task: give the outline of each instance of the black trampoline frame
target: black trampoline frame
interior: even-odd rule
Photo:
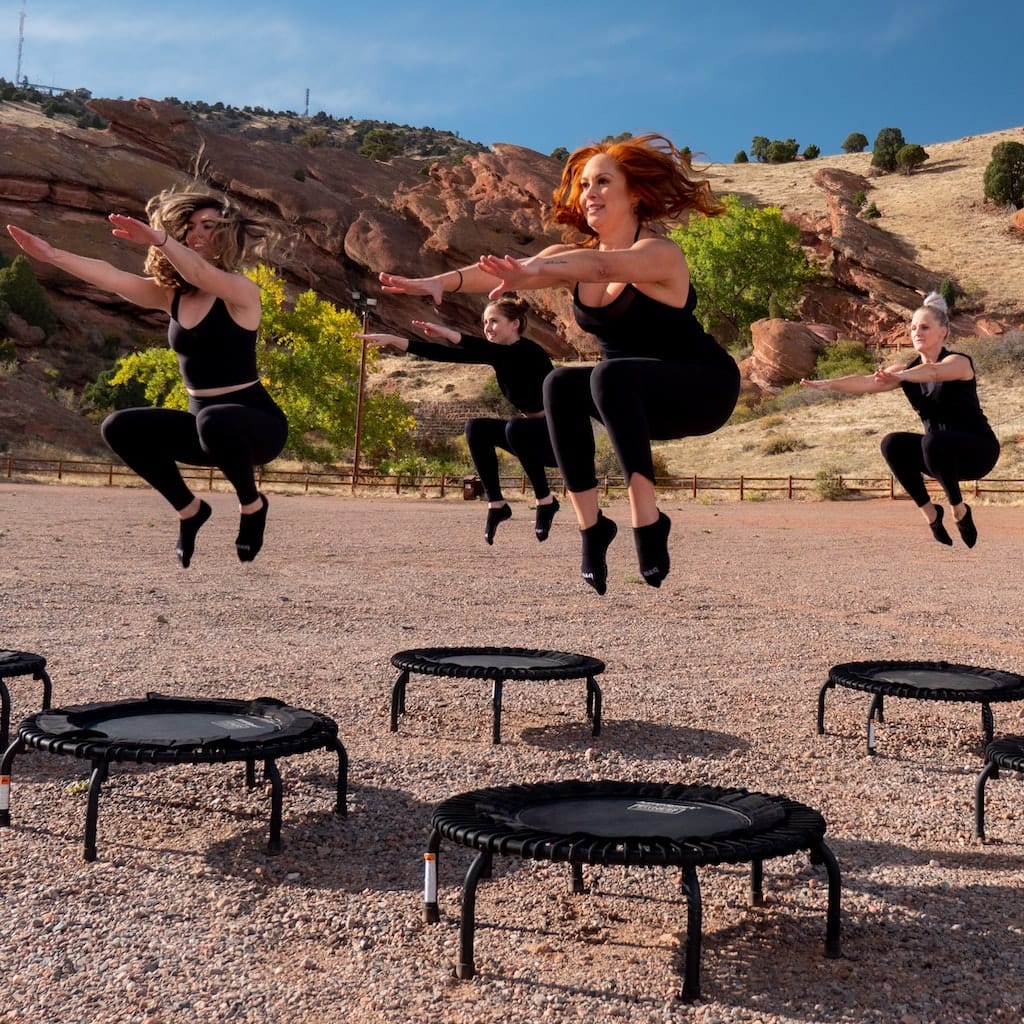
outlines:
[[[985,789],[988,778],[998,779],[1000,768],[1024,774],[1024,737],[1011,736],[988,743],[985,752],[985,764],[976,780],[975,791],[975,837],[985,840]]]
[[[896,661],[858,661],[833,666],[819,692],[817,710],[817,734],[824,734],[825,697],[828,690],[840,686],[873,694],[867,717],[867,754],[876,754],[875,722],[884,723],[884,697],[895,697],[947,702],[980,704],[983,735],[988,743],[993,739],[994,720],[991,708],[992,703],[1024,700],[1024,676],[1002,670],[938,661]],[[869,673],[886,671],[917,671],[954,674],[959,673],[990,679],[995,683],[1010,679],[1015,681],[1014,687],[998,688],[959,689],[918,686],[881,679]]]
[[[0,828],[11,825],[9,802],[11,768],[16,757],[28,747],[92,762],[88,791],[83,851],[85,861],[95,861],[100,791],[113,762],[146,764],[155,766],[244,762],[248,789],[256,787],[255,762],[263,761],[263,778],[271,785],[271,810],[267,852],[272,855],[280,853],[283,785],[276,763],[277,758],[322,749],[333,750],[339,759],[335,813],[347,817],[347,754],[337,735],[337,723],[323,714],[289,706],[273,698],[245,700],[179,698],[150,693],[143,699],[90,704],[42,711],[21,722],[15,740],[7,747],[0,762]],[[251,741],[220,735],[196,742],[114,739],[87,726],[101,713],[118,717],[202,711],[228,715],[247,715],[268,719],[282,726],[276,735]]]
[[[465,876],[461,897],[460,954],[455,974],[461,980],[475,976],[474,946],[477,886],[481,878],[490,878],[494,854],[571,865],[571,892],[585,892],[582,865],[627,865],[681,868],[681,890],[687,902],[687,931],[681,999],[688,1002],[700,998],[700,970],[702,939],[702,897],[696,869],[700,866],[751,862],[750,905],[763,904],[763,861],[808,849],[811,863],[825,866],[828,882],[825,957],[840,957],[841,878],[838,863],[823,839],[827,826],[820,813],[785,797],[754,793],[741,789],[696,785],[577,780],[480,789],[450,798],[434,808],[425,856],[424,921],[438,923],[437,881],[441,839],[478,851]],[[534,829],[515,821],[517,811],[547,801],[623,798],[642,800],[666,800],[713,804],[739,810],[752,821],[750,830],[716,837],[679,840],[648,836],[601,836],[585,833],[560,833]],[[757,806],[771,808],[759,827]]]
[[[544,681],[586,679],[586,716],[592,723],[592,736],[601,735],[602,691],[594,678],[605,670],[605,663],[589,656],[567,652],[509,647],[464,646],[460,647],[434,647],[401,651],[391,657],[391,664],[400,670],[392,689],[390,712],[390,732],[397,732],[400,714],[406,714],[406,692],[411,673],[463,679],[483,679],[492,681],[492,742],[500,745],[503,692],[505,682],[512,680]],[[549,663],[530,666],[510,664],[485,664],[483,659],[544,659]],[[456,664],[449,660],[454,658],[470,659],[481,658],[479,665]],[[561,660],[561,665],[550,663]]]
[[[42,709],[47,710],[51,707],[52,687],[50,678],[46,671],[46,659],[40,655],[30,652],[7,650],[0,650],[0,750],[6,750],[10,741],[10,723],[11,699],[6,679],[31,674],[33,679],[42,683],[43,690]]]

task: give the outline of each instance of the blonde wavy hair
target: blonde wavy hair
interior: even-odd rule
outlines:
[[[276,239],[276,231],[264,220],[247,216],[227,195],[199,190],[179,191],[168,189],[151,198],[145,207],[149,223],[153,228],[166,231],[169,236],[185,245],[191,215],[201,210],[211,210],[217,214],[217,224],[211,235],[210,261],[221,269],[234,273],[245,263],[256,257],[265,257]],[[151,246],[143,270],[163,286],[185,291],[192,288],[181,276],[159,247]]]
[[[585,236],[584,246],[594,246],[598,241],[594,231],[587,223],[581,203],[580,181],[585,164],[597,154],[607,154],[619,164],[625,176],[628,190],[634,201],[636,213],[641,224],[659,223],[677,219],[686,212],[695,211],[708,216],[718,215],[725,210],[724,203],[715,196],[708,181],[695,176],[689,155],[679,151],[669,139],[657,133],[649,133],[623,140],[597,143],[578,148],[567,158],[560,183],[554,192],[550,221],[567,226],[564,241],[578,241],[578,235]]]

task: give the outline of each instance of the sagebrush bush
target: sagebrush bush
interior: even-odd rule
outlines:
[[[48,335],[53,333],[57,325],[56,319],[45,292],[36,278],[29,261],[24,255],[18,255],[9,266],[0,270],[0,303],[5,304],[28,323],[40,328]]]
[[[815,490],[823,500],[839,500],[847,496],[849,492],[845,483],[842,479],[842,472],[838,467],[828,466],[817,471],[815,478]]]
[[[971,356],[976,371],[980,376],[1010,380],[1018,378],[1024,365],[1024,331],[1012,330],[1002,335],[982,338],[974,338],[955,343],[955,348]]]
[[[876,367],[875,360],[865,345],[859,341],[843,340],[828,346],[816,360],[815,375],[818,380],[848,375],[859,375],[875,373]]]
[[[792,434],[780,433],[773,433],[764,438],[760,446],[760,450],[763,455],[774,455],[803,450],[809,447],[806,442]]]

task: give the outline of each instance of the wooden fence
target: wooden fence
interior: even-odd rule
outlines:
[[[877,477],[835,476],[824,482],[815,477],[702,476],[696,475],[660,477],[655,481],[659,491],[696,498],[706,494],[733,493],[740,500],[776,497],[791,500],[806,492],[822,492],[826,486],[832,494],[846,493],[894,498],[902,494],[891,475]],[[356,477],[351,470],[295,470],[259,469],[257,485],[284,492],[327,493],[343,490],[353,493],[380,492],[399,494],[437,495],[441,497],[454,493],[470,496],[461,476],[386,475],[362,471]],[[6,454],[0,455],[0,472],[6,480],[55,481],[110,486],[137,486],[142,482],[126,466],[105,461],[32,459]],[[987,479],[964,484],[964,492],[973,496],[1024,493],[1024,479]],[[195,488],[209,491],[230,489],[218,470],[211,468],[182,467],[182,474]],[[619,476],[606,476],[598,481],[601,492],[607,496],[625,492],[624,480]],[[525,475],[501,477],[502,488],[526,494],[529,484]],[[552,490],[564,492],[564,483],[559,476],[551,476]]]

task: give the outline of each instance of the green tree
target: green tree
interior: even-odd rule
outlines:
[[[918,144],[907,144],[899,149],[896,154],[896,165],[904,175],[909,175],[929,158],[929,154]]]
[[[563,164],[568,158],[570,154],[567,148],[563,146],[557,147],[550,154],[551,159],[555,160]]]
[[[56,329],[57,321],[44,290],[38,281],[27,257],[19,253],[9,265],[0,270],[0,304],[4,304],[13,312],[29,323],[40,328],[49,336]]]
[[[873,147],[871,165],[884,171],[891,172],[897,169],[896,155],[906,144],[902,131],[897,128],[883,128],[878,133]]]
[[[768,151],[770,144],[770,140],[764,136],[754,136],[750,148],[751,155],[759,162],[765,162],[768,158]]]
[[[810,144],[805,147],[803,154],[804,160],[812,160],[817,158],[820,154],[820,148],[814,144]]]
[[[669,236],[680,245],[687,259],[698,297],[697,315],[715,336],[727,344],[749,341],[751,323],[768,315],[770,309],[785,317],[794,315],[803,288],[817,276],[799,245],[799,228],[784,220],[778,207],[746,208],[735,195],[727,195],[724,200],[727,209],[720,217],[692,219],[687,227],[674,229]]]
[[[1005,205],[1011,205],[1018,209],[1024,207],[1024,144],[1014,141],[1006,141],[996,144],[993,148],[990,161],[984,172],[984,198]]]
[[[843,151],[847,153],[861,153],[868,147],[868,140],[866,136],[859,132],[854,132],[849,134],[842,144]]]
[[[121,399],[122,392],[138,395],[140,387],[146,403],[155,407],[163,407],[183,410],[188,408],[188,396],[181,379],[176,355],[170,348],[160,347],[131,353],[119,359],[115,365],[113,374],[108,377],[107,384],[115,396],[114,408],[124,407],[130,400]]]
[[[774,164],[791,162],[797,154],[799,147],[795,139],[790,138],[784,142],[781,140],[773,140],[769,145],[767,152],[767,160]]]
[[[749,161],[746,151],[741,149],[736,154],[734,158],[734,164],[747,164]]]
[[[384,162],[401,153],[402,147],[392,132],[383,128],[375,128],[367,132],[358,151],[360,155],[372,160]]]
[[[261,267],[251,274],[262,289],[262,307],[260,368],[267,387],[289,419],[288,450],[299,458],[325,464],[335,462],[353,448],[362,343],[354,337],[362,325],[354,312],[339,309],[310,290],[299,295],[293,307],[286,307],[283,281],[269,268]],[[361,447],[374,460],[400,449],[408,440],[415,421],[399,395],[369,391],[364,393]],[[368,346],[366,354],[367,377],[379,366],[379,351]]]

